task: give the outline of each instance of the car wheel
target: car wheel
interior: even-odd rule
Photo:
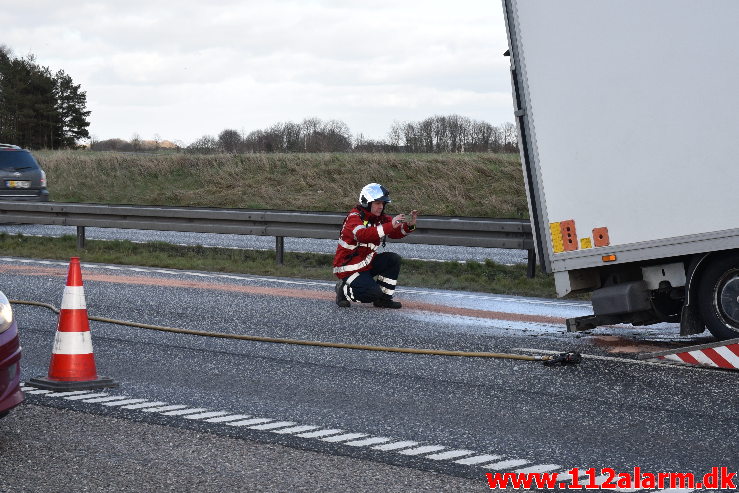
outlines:
[[[698,289],[699,293],[698,306],[708,329],[717,339],[727,339],[739,337],[739,256],[736,254],[714,258],[701,275]]]

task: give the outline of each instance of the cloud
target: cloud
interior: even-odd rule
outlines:
[[[264,127],[276,121],[298,120],[311,115],[345,120],[354,131],[381,138],[394,120],[416,119],[438,113],[458,113],[495,123],[513,119],[507,59],[501,56],[507,45],[500,4],[488,0],[428,1],[286,0],[182,1],[132,0],[125,3],[73,0],[58,2],[43,0],[3,7],[9,17],[2,40],[18,54],[35,53],[40,64],[67,71],[87,92],[93,131],[99,138],[127,137],[136,131],[145,137],[156,132],[166,138],[190,141],[205,133],[215,133],[227,127],[251,129]]]

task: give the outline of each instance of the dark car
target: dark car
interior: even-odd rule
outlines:
[[[21,200],[48,201],[49,195],[46,186],[46,175],[29,151],[14,145],[0,144],[0,199],[7,200]]]
[[[23,399],[23,395],[20,389],[20,367],[21,351],[16,324],[10,303],[4,294],[0,291],[0,419],[8,414],[9,410],[21,403]]]

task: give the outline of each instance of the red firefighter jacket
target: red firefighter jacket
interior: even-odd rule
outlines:
[[[360,206],[356,206],[345,219],[341,232],[333,263],[333,272],[337,277],[344,279],[357,272],[365,271],[370,269],[378,249],[385,236],[394,239],[401,239],[414,230],[403,222],[397,229],[392,227],[392,217],[383,213],[378,217]]]

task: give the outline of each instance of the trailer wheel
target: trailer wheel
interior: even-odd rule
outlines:
[[[698,303],[701,314],[709,331],[719,339],[727,339],[739,337],[739,257],[735,255],[715,258],[702,273],[698,288]]]

